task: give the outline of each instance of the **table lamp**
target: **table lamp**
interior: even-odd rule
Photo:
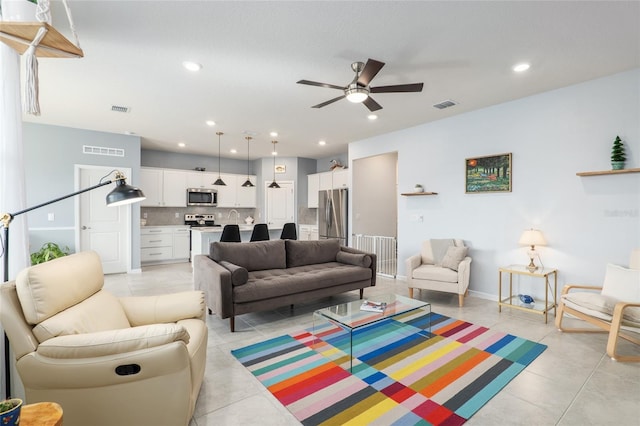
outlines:
[[[530,250],[527,253],[530,259],[530,262],[527,268],[530,272],[532,272],[539,268],[534,264],[534,258],[538,255],[535,250],[535,245],[546,245],[546,241],[543,236],[540,230],[532,229],[524,231],[519,240],[519,245],[527,245],[531,246]]]

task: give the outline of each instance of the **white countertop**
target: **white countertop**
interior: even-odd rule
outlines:
[[[158,228],[190,228],[190,226],[188,225],[141,225],[141,229]]]
[[[195,227],[190,229],[193,231],[205,233],[221,233],[223,229],[224,225],[217,227]],[[253,231],[254,225],[238,225],[241,232]],[[282,226],[276,226],[267,228],[270,230],[282,230]]]

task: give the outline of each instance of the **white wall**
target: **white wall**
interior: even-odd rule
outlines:
[[[631,248],[640,247],[640,173],[589,177],[577,177],[576,172],[610,169],[611,145],[617,134],[624,140],[627,157],[626,168],[640,168],[640,69],[556,90],[350,144],[349,161],[386,152],[398,151],[399,192],[409,192],[417,182],[440,195],[420,197],[398,197],[398,228],[399,276],[405,275],[404,260],[419,249],[421,241],[428,238],[463,238],[469,247],[473,258],[470,290],[487,295],[497,295],[497,267],[514,263],[527,264],[526,247],[518,246],[517,242],[523,230],[532,227],[542,229],[549,245],[538,248],[545,266],[559,268],[558,287],[570,282],[601,283],[607,262],[627,265]],[[513,191],[509,193],[489,194],[465,194],[465,158],[503,153],[512,152]],[[534,295],[543,295],[540,283],[522,277],[522,291]],[[424,222],[414,220],[422,214]]]

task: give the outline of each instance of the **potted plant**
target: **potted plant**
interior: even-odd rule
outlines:
[[[23,400],[16,398],[0,401],[0,425],[7,426],[15,426],[19,424],[21,408],[23,404]]]
[[[30,257],[32,266],[33,265],[46,262],[50,260],[68,255],[70,252],[68,247],[61,249],[57,244],[50,242],[46,242],[37,252],[31,253]]]
[[[414,187],[414,192],[420,193],[425,191],[422,185],[420,184],[416,184]]]
[[[611,156],[611,164],[613,170],[619,170],[623,169],[626,159],[623,143],[617,135],[612,147]]]

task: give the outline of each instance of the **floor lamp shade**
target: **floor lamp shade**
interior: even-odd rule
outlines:
[[[116,188],[109,193],[106,198],[106,205],[113,207],[134,203],[146,199],[143,193],[139,188],[127,184],[123,175],[122,178],[116,180]]]

